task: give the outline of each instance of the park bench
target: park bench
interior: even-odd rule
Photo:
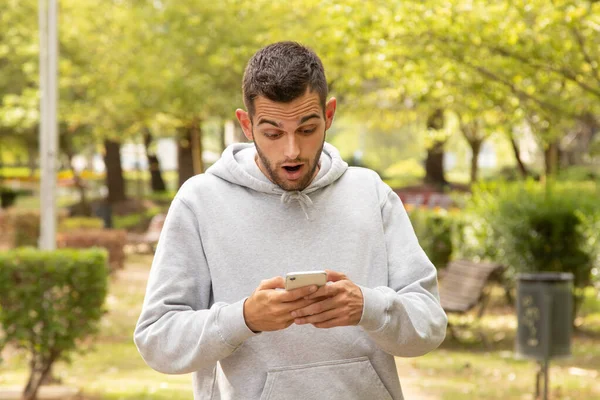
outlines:
[[[149,250],[154,253],[157,244],[163,227],[166,216],[165,214],[156,214],[151,220],[147,229],[144,233],[140,234],[136,234],[130,233],[128,236],[128,243],[136,247],[138,252],[140,247],[144,247]]]
[[[491,282],[503,283],[502,279],[505,268],[503,265],[497,263],[481,262],[475,262],[464,260],[456,260],[450,262],[444,270],[440,272],[439,294],[442,307],[447,313],[465,314],[479,306],[476,316],[477,320],[483,316],[489,299],[490,285]],[[460,338],[456,328],[459,326],[449,323],[448,327],[452,336],[457,340]],[[479,336],[483,344],[487,347],[487,341],[481,330],[479,330]]]

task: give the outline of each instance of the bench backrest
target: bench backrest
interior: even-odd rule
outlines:
[[[496,263],[478,262],[474,262],[463,260],[456,260],[449,263],[440,279],[439,290],[441,305],[445,311],[463,313],[468,311],[479,303],[484,292],[484,288],[492,276],[499,274],[504,269],[503,265]]]

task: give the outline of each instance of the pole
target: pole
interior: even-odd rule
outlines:
[[[56,246],[56,228],[57,222],[56,201],[57,157],[58,139],[57,135],[58,125],[57,116],[58,94],[57,80],[58,76],[58,42],[57,19],[57,0],[38,0],[39,8],[40,54],[40,94],[41,92],[39,137],[40,145],[40,229],[39,248],[43,250],[54,250]]]

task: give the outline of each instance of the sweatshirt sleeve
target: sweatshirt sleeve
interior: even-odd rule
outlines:
[[[445,338],[447,322],[447,316],[440,305],[438,291],[436,270],[420,246],[405,209],[399,197],[388,187],[382,209],[382,216],[388,259],[388,286],[372,288],[361,287],[364,299],[363,313],[359,324],[384,351],[396,356],[410,357],[423,355],[438,347]]]
[[[145,362],[154,369],[162,373],[179,374],[188,373],[202,369],[212,370],[217,361],[228,356],[248,338],[255,335],[246,325],[243,313],[244,298],[232,304],[216,303],[211,306],[211,278],[203,248],[196,216],[190,208],[183,200],[176,198],[169,209],[156,251],[150,274],[142,310],[134,332],[134,341]]]

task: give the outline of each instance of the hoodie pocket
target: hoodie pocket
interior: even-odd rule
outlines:
[[[391,396],[367,357],[351,359],[269,369],[267,379],[260,400],[284,400],[297,399],[310,400],[325,399],[332,400],[365,399],[392,400]]]

